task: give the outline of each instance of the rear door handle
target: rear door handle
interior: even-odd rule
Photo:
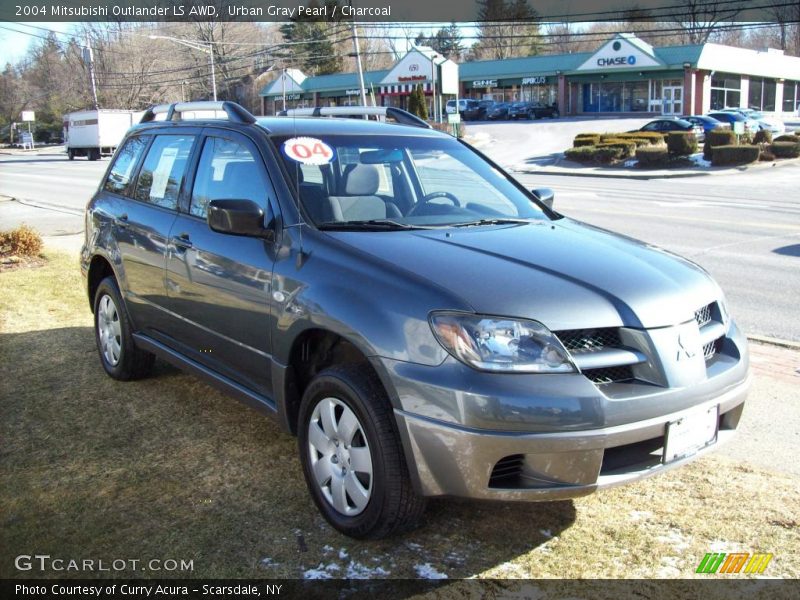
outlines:
[[[189,249],[193,247],[193,245],[187,233],[183,233],[178,236],[172,239],[173,243],[176,247],[185,249]]]
[[[129,216],[125,213],[115,218],[114,221],[115,225],[121,228],[125,228],[129,227],[128,217]]]

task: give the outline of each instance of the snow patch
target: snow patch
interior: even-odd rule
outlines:
[[[730,542],[721,540],[712,540],[709,545],[709,551],[714,553],[718,553],[722,552],[726,553],[739,552],[740,550],[740,546],[734,542]]]
[[[340,560],[345,560],[348,558],[348,554],[346,550],[347,549],[341,548],[338,555]]]
[[[261,559],[260,564],[265,567],[266,567],[276,566],[280,564],[276,562],[271,558],[269,557],[265,557]]]
[[[321,562],[317,568],[306,570],[303,575],[303,579],[332,579],[331,571],[337,571],[341,568],[333,563],[325,566]]]
[[[669,529],[665,535],[658,536],[656,539],[660,542],[670,545],[673,549],[678,551],[687,549],[690,545],[689,539],[677,529]]]
[[[653,517],[653,513],[649,511],[640,511],[634,510],[629,512],[629,516],[632,521],[647,520]]]
[[[447,575],[438,571],[429,563],[425,563],[420,565],[415,565],[414,568],[418,576],[419,577],[425,579],[446,579],[449,577]]]
[[[386,570],[379,566],[371,568],[359,562],[351,561],[347,567],[346,576],[347,579],[369,579],[378,576],[387,576],[390,574]]]
[[[708,168],[712,166],[712,163],[709,161],[704,159],[702,153],[698,153],[692,155],[688,157],[695,165],[695,166],[703,168]]]
[[[552,531],[549,529],[540,529],[539,531],[544,537],[548,538],[552,538],[553,536]]]
[[[325,545],[322,549],[323,553],[327,554],[334,551],[334,548],[329,545]]]

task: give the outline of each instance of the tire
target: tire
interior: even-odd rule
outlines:
[[[75,156],[74,150],[70,149],[68,151],[68,158],[70,161],[74,160]]]
[[[99,149],[91,148],[90,150],[89,148],[87,155],[89,160],[92,161],[96,161],[100,159],[100,151]]]
[[[378,539],[415,528],[424,511],[426,501],[413,489],[389,399],[379,379],[368,365],[343,365],[327,369],[318,374],[308,386],[301,401],[298,426],[298,445],[305,478],[313,500],[324,518],[341,533],[356,539]]]
[[[123,300],[114,277],[105,277],[98,286],[94,301],[94,326],[96,343],[102,365],[107,374],[114,379],[125,381],[143,378],[151,372],[155,358],[153,354],[135,347],[130,320]]]

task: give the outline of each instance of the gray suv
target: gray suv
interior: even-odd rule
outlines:
[[[426,497],[450,495],[479,499],[534,501],[576,497],[677,466],[730,438],[740,419],[749,382],[746,340],[729,316],[721,289],[701,267],[670,253],[562,216],[552,209],[553,194],[544,188],[530,192],[475,149],[394,108],[297,109],[284,116],[256,119],[237,104],[191,103],[154,107],[126,135],[87,209],[82,263],[102,367],[114,379],[129,380],[147,376],[156,356],[193,373],[275,419],[287,433],[296,435],[307,486],[322,515],[338,530],[356,538],[378,538],[412,527],[422,514]]]

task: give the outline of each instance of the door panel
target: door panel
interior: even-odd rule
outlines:
[[[262,395],[271,396],[270,371],[270,308],[269,297],[273,263],[272,244],[263,239],[217,233],[210,229],[205,219],[208,201],[215,199],[250,199],[262,206],[267,214],[272,214],[270,201],[274,196],[261,159],[254,146],[245,138],[226,133],[205,138],[195,176],[189,214],[180,214],[174,222],[170,236],[170,250],[167,261],[167,290],[172,318],[169,331],[173,343],[193,359]]]
[[[130,139],[119,153],[103,190],[126,196],[121,198],[114,216],[114,233],[122,264],[122,290],[125,295],[129,312],[136,328],[150,333],[162,330],[165,324],[167,302],[164,277],[168,235],[176,215],[175,209],[185,173],[185,164],[192,149],[194,135],[158,135]],[[135,179],[137,165],[142,162]],[[134,157],[134,143],[138,156]]]

